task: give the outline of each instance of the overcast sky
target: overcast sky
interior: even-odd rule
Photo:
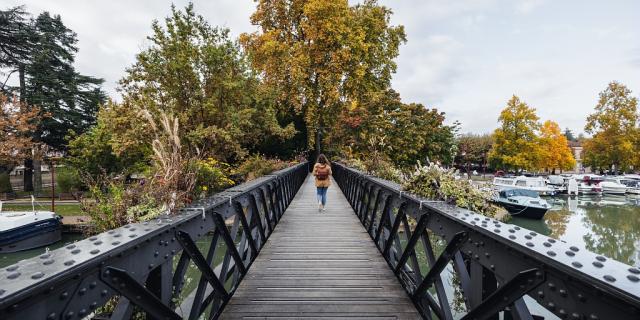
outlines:
[[[464,132],[491,132],[496,126],[498,114],[513,93],[537,109],[542,120],[552,119],[576,132],[582,132],[587,114],[591,112],[597,101],[597,96],[613,79],[626,84],[637,98],[640,92],[640,1],[536,0],[382,0],[381,3],[394,9],[393,24],[405,25],[408,41],[401,49],[393,85],[405,102],[419,102],[446,112],[448,121],[460,120]],[[147,0],[112,0],[108,1],[86,0],[3,0],[2,7],[24,4],[29,12],[36,14],[44,10],[61,15],[64,23],[78,34],[79,44],[76,65],[80,72],[105,78],[107,92],[117,98],[116,83],[124,74],[124,69],[132,64],[137,53],[146,46],[145,37],[149,35],[152,20],[167,17],[172,1]],[[255,8],[254,2],[245,0],[216,0],[212,1],[194,1],[196,11],[206,17],[211,24],[229,27],[234,35],[255,30],[248,18]],[[173,1],[179,7],[184,7],[188,1]]]

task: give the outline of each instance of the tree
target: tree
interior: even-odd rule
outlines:
[[[11,88],[6,87],[7,82],[13,73],[19,72],[20,85],[20,89],[23,89],[24,83],[24,66],[30,59],[33,45],[32,32],[32,27],[28,20],[28,15],[23,6],[19,6],[8,9],[4,11],[0,10],[0,69],[6,69],[7,77],[0,85],[0,92],[7,94],[12,92]]]
[[[457,153],[455,162],[460,165],[463,165],[468,171],[470,170],[469,166],[472,165],[486,167],[488,160],[488,156],[492,146],[493,142],[491,135],[487,134],[478,135],[469,133],[468,134],[464,134],[456,138],[457,149]]]
[[[551,120],[546,120],[540,129],[540,135],[539,139],[540,149],[540,158],[537,167],[541,169],[550,169],[554,175],[555,173],[555,169],[568,170],[574,168],[576,163],[566,137],[560,130],[559,125]]]
[[[0,172],[8,171],[16,164],[20,161],[28,157],[30,151],[34,144],[32,137],[32,133],[35,129],[39,120],[39,112],[38,108],[31,108],[14,97],[10,99],[6,96],[0,93]]]
[[[626,171],[632,165],[638,161],[636,154],[639,134],[637,126],[638,120],[638,99],[631,96],[631,91],[624,85],[615,81],[610,83],[606,89],[600,93],[599,100],[594,113],[588,116],[585,130],[588,134],[592,134],[592,138],[586,141],[584,147],[584,154],[585,162],[595,168],[608,169],[614,167],[616,171],[621,170]]]
[[[138,170],[144,163],[151,164],[151,144],[154,138],[151,122],[140,115],[148,113],[155,117],[155,123],[161,123],[160,114],[178,118],[183,150],[191,156],[199,155],[227,162],[238,160],[257,148],[266,139],[285,139],[294,133],[293,125],[282,127],[277,120],[271,93],[260,85],[259,78],[252,72],[238,44],[230,39],[229,30],[210,26],[203,17],[194,12],[193,5],[189,4],[183,11],[172,6],[171,15],[165,19],[164,24],[157,21],[152,22],[152,35],[148,37],[151,45],[137,55],[136,60],[120,83],[123,101],[118,103],[111,102],[102,107],[98,115],[98,127],[74,141],[71,153],[78,156],[74,161],[86,163],[85,167],[95,171],[91,154],[87,154],[81,149],[95,141],[100,143],[100,152],[114,155],[118,160],[115,167],[100,161],[102,168],[109,171],[123,169],[128,165]]]
[[[567,127],[565,129],[563,134],[568,141],[577,141],[577,139],[574,135],[572,131]]]
[[[493,136],[494,142],[489,155],[490,162],[496,167],[511,169],[534,169],[538,161],[539,155],[536,132],[540,126],[538,117],[534,108],[530,107],[523,101],[515,95],[508,101],[506,108],[501,113],[498,120],[501,124],[501,127],[495,130]]]
[[[282,114],[294,114],[303,119],[306,140],[310,144],[317,140],[311,132],[340,127],[338,119],[346,108],[366,108],[371,94],[382,93],[389,87],[391,75],[397,69],[393,60],[398,54],[399,45],[405,41],[403,26],[389,26],[391,11],[372,0],[350,7],[346,0],[335,1],[313,0],[273,1],[259,0],[256,11],[251,17],[251,22],[260,28],[258,32],[241,35],[241,42],[250,55],[252,65],[259,71],[266,84],[276,92],[279,109]]]

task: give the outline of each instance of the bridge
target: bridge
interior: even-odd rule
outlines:
[[[430,201],[402,191],[399,185],[367,175],[339,164],[333,164],[335,183],[330,190],[330,202],[325,212],[317,212],[312,179],[308,177],[308,163],[303,163],[235,187],[196,203],[174,215],[128,225],[89,238],[0,270],[0,319],[201,319],[586,319],[640,319],[640,270],[575,246],[438,201]]]

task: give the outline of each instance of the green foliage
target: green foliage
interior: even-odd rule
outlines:
[[[275,171],[283,169],[289,166],[289,163],[278,159],[270,159],[258,154],[248,157],[240,164],[236,170],[237,175],[238,175],[245,181],[249,181],[270,173]]]
[[[237,43],[231,40],[227,29],[210,26],[203,17],[193,12],[193,5],[189,4],[183,11],[172,7],[171,15],[162,23],[154,21],[152,25],[153,34],[148,38],[152,45],[137,55],[135,64],[127,70],[127,74],[120,83],[124,101],[111,109],[119,109],[132,116],[124,117],[118,114],[110,114],[116,125],[111,138],[122,143],[124,149],[149,144],[152,137],[147,123],[136,114],[146,110],[156,118],[160,111],[178,118],[184,145],[189,148],[192,155],[202,152],[202,156],[212,156],[222,161],[231,161],[242,157],[268,137],[288,138],[294,133],[293,126],[281,127],[276,118],[270,93],[261,88],[259,79],[250,71],[244,55]]]
[[[491,135],[485,134],[481,135],[471,134],[470,133],[459,136],[456,140],[457,148],[457,153],[455,162],[461,166],[465,167],[468,165],[476,165],[483,166],[488,163],[488,156],[492,146],[493,142]]]
[[[0,193],[13,193],[12,184],[11,186],[10,178],[9,174],[7,172],[3,172],[1,173],[0,174]]]
[[[198,194],[205,195],[221,191],[236,184],[231,178],[231,176],[234,172],[228,163],[220,162],[212,158],[207,158],[209,159],[200,160],[194,163],[197,167],[196,171],[196,182],[195,184],[196,188],[195,192]]]
[[[469,180],[457,178],[457,171],[453,169],[446,169],[434,164],[426,166],[418,165],[413,173],[409,174],[403,185],[404,190],[429,199],[445,201],[460,207],[491,217],[495,217],[498,212],[498,208],[491,203],[492,192],[488,190],[482,190],[473,185]]]
[[[75,168],[69,167],[61,167],[56,169],[56,183],[58,187],[58,191],[63,193],[67,193],[79,190],[83,187],[82,182],[79,172]]]

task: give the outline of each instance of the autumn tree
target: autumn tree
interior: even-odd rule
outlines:
[[[551,172],[555,174],[555,169],[565,170],[569,170],[575,167],[576,162],[573,156],[571,148],[569,147],[567,137],[561,131],[560,126],[555,122],[547,119],[540,128],[540,134],[538,139],[540,156],[538,160],[537,168],[551,170]]]
[[[518,97],[514,95],[508,102],[506,108],[502,110],[498,120],[501,124],[500,128],[496,129],[493,134],[493,145],[489,154],[490,161],[495,167],[511,169],[535,169],[539,156],[536,131],[540,128],[539,119],[536,114],[536,110],[528,105]]]
[[[257,32],[241,35],[241,42],[250,55],[252,65],[260,71],[265,83],[275,91],[281,115],[295,115],[301,119],[304,144],[316,141],[313,133],[325,128],[330,131],[339,126],[340,115],[348,108],[354,110],[368,107],[371,100],[380,95],[389,87],[392,73],[397,69],[393,59],[399,54],[399,45],[405,41],[403,26],[390,26],[391,10],[377,4],[376,0],[368,0],[361,4],[349,6],[348,1],[300,0],[287,1],[283,0],[259,0],[256,11],[251,17],[251,22],[259,28]]]
[[[25,104],[20,102],[16,97],[10,98],[0,93],[0,172],[10,171],[13,166],[28,157],[31,149],[35,143],[32,137],[32,132],[36,129],[40,116],[39,108],[29,107]]]
[[[595,108],[595,112],[588,116],[585,131],[593,137],[584,142],[584,162],[596,169],[603,169],[628,170],[631,165],[637,163],[638,124],[638,99],[631,96],[631,91],[624,85],[615,81],[610,83],[606,89],[599,94],[599,99]]]

